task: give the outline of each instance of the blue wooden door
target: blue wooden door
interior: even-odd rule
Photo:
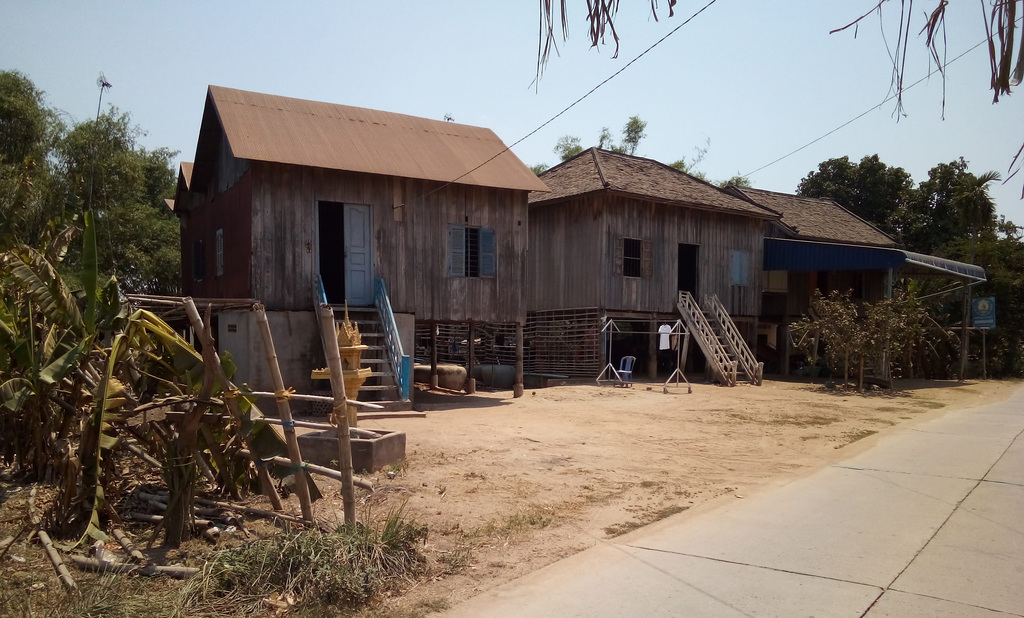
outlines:
[[[344,204],[345,268],[345,296],[349,304],[355,306],[368,306],[373,304],[374,289],[373,280],[372,221],[372,208],[368,205]]]

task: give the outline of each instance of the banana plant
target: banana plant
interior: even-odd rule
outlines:
[[[105,538],[103,519],[108,509],[106,491],[112,454],[118,443],[118,427],[143,410],[173,402],[187,413],[172,429],[172,443],[156,446],[153,454],[164,457],[164,474],[177,518],[169,511],[165,521],[170,545],[187,532],[196,478],[195,452],[201,448],[214,448],[196,435],[206,407],[222,405],[225,386],[205,371],[202,356],[168,324],[149,311],[138,310],[129,314],[113,278],[101,283],[98,276],[94,221],[89,213],[84,216],[82,291],[72,291],[51,261],[62,252],[56,241],[46,255],[23,245],[0,254],[0,275],[5,289],[0,305],[0,442],[3,454],[41,475],[50,456],[56,463],[48,468],[61,476],[64,508],[58,518],[67,523],[87,522],[80,540]],[[252,452],[262,457],[279,454],[285,449],[280,437],[270,426],[251,423],[261,413],[242,396],[243,425],[213,427],[209,433],[216,440],[234,431],[252,435]],[[246,474],[247,468],[232,461],[232,470],[221,470],[225,478]],[[76,451],[67,447],[78,437]],[[223,359],[230,375],[230,358]],[[57,241],[64,242],[68,237],[58,234]]]

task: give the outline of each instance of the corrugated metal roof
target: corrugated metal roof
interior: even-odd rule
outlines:
[[[708,183],[654,160],[593,148],[548,170],[540,176],[552,192],[545,194],[530,194],[530,206],[553,202],[600,191],[606,191],[664,203],[773,219],[779,216],[757,205],[731,195]]]
[[[896,247],[895,241],[877,228],[832,200],[813,198],[744,187],[730,186],[729,190],[744,196],[751,201],[782,215],[781,222],[788,230],[792,230],[798,239],[817,240],[888,247]]]
[[[978,282],[986,280],[986,273],[982,267],[933,256],[915,253],[896,248],[820,242],[791,239],[765,238],[764,243],[763,270],[803,271],[900,269],[908,273],[954,276],[973,280]]]
[[[548,189],[489,129],[381,111],[210,86],[208,101],[215,109],[233,155],[245,159],[498,188],[543,191]],[[197,151],[197,163],[202,158]]]

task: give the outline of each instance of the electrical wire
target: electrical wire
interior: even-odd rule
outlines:
[[[528,133],[483,162],[450,181],[412,200],[414,202],[425,198],[446,188],[478,170],[532,136],[576,106],[631,66],[714,4],[718,0],[710,0],[708,3],[694,13],[688,18],[655,42],[611,75],[599,83],[583,95]]]
[[[780,162],[841,130],[851,124],[865,116],[877,110],[890,101],[898,97],[900,93],[893,93],[876,105],[815,139],[768,163],[747,173],[742,174],[743,177],[749,177],[754,174]],[[969,48],[943,65],[947,67],[976,49],[989,42],[986,39]],[[908,90],[928,80],[936,73],[942,71],[933,68],[928,74],[901,90]]]

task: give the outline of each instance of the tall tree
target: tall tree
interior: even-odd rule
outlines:
[[[710,138],[707,137],[703,146],[694,146],[694,156],[688,160],[685,156],[670,164],[669,166],[702,180],[708,181],[706,174],[696,168],[706,157],[710,149]]]
[[[902,236],[901,222],[910,208],[915,197],[914,183],[909,173],[899,167],[891,167],[882,162],[877,155],[865,156],[856,166],[846,156],[827,160],[820,164],[816,172],[812,171],[800,181],[797,192],[800,196],[830,198],[899,240]]]
[[[639,116],[634,115],[630,117],[624,126],[622,132],[622,138],[620,144],[612,149],[616,151],[631,155],[635,155],[637,149],[639,144],[646,135],[645,130],[648,123],[640,119]]]
[[[961,220],[970,232],[971,244],[971,261],[975,256],[975,250],[981,231],[995,228],[995,204],[989,193],[988,187],[989,183],[1000,180],[1000,176],[997,172],[989,171],[978,176],[970,175],[962,179],[954,194],[954,203],[959,211]]]
[[[970,175],[967,162],[962,158],[946,163],[940,163],[928,171],[928,178],[919,184],[916,199],[902,221],[903,231],[903,240],[907,248],[922,253],[933,253],[948,245],[962,234],[960,217],[954,202],[954,193],[965,177]]]
[[[558,139],[554,148],[554,152],[558,155],[561,161],[566,161],[579,154],[583,151],[580,138],[576,136],[565,135]]]
[[[620,141],[617,145],[609,128],[603,126],[599,134],[597,148],[605,149],[624,154],[634,155],[641,141],[646,135],[645,130],[648,123],[635,115],[630,117],[623,127]],[[581,153],[584,149],[580,138],[576,136],[564,135],[556,143],[554,152],[560,157],[561,161],[565,161]]]
[[[104,274],[117,276],[126,292],[176,294],[180,288],[180,258],[178,222],[163,201],[172,196],[176,180],[171,162],[176,153],[163,148],[149,151],[136,145],[142,130],[131,124],[130,115],[112,108],[96,120],[86,121],[75,126],[57,147],[57,158],[62,168],[68,207],[80,211],[84,209],[91,175],[93,208],[97,216],[97,240],[99,244],[100,268]],[[75,265],[75,255],[70,255],[70,264]]]
[[[60,215],[58,203],[54,201],[52,187],[54,177],[49,153],[63,131],[63,126],[56,114],[45,106],[44,96],[26,76],[14,71],[0,72],[0,250],[21,243],[42,247],[52,235],[49,223]]]
[[[132,124],[129,115],[112,108],[94,120],[78,123],[68,130],[45,104],[44,96],[27,77],[15,71],[0,72],[0,250],[24,244],[39,249],[56,263],[67,280],[74,284],[81,271],[81,243],[68,243],[64,235],[69,226],[81,225],[91,178],[101,273],[119,277],[124,291],[175,294],[180,288],[179,224],[163,200],[173,196],[176,178],[171,161],[175,154],[167,149],[146,150],[137,145],[142,130]],[[49,252],[68,250],[66,261]]]

